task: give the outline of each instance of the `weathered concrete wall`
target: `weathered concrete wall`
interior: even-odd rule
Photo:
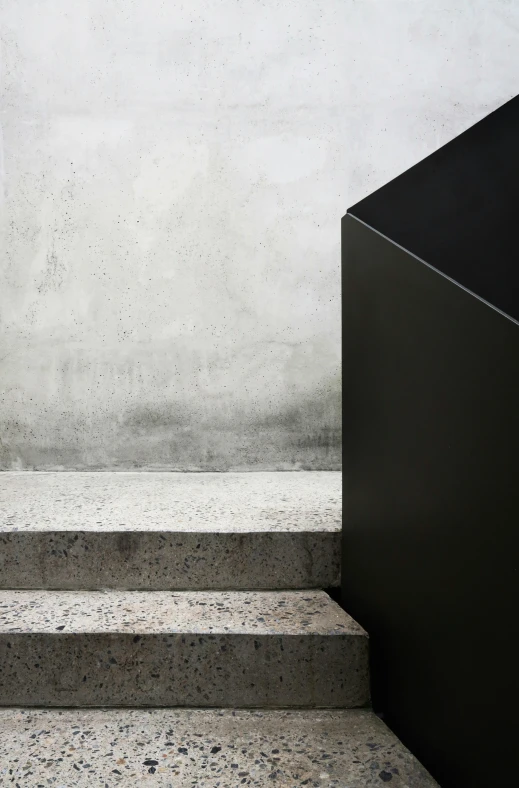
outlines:
[[[2,49],[2,128],[3,140],[0,290],[0,468],[339,468],[340,456],[340,218],[348,206],[467,127],[517,92],[519,69],[519,4],[497,0],[423,0],[289,0],[283,3],[254,0],[74,0],[3,0],[0,6]]]

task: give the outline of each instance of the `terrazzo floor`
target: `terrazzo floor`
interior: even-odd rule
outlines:
[[[37,632],[48,633],[110,633],[131,632],[137,634],[181,632],[204,634],[298,635],[302,634],[333,635],[366,635],[363,629],[323,591],[270,591],[196,592],[52,591],[16,591],[0,591],[0,634]]]
[[[342,474],[338,472],[177,473],[157,472],[4,472],[0,480],[0,531],[29,530],[72,530],[93,531],[158,530],[227,532],[242,531],[341,531],[341,496]]]
[[[34,710],[0,709],[0,786],[39,788],[82,788],[87,786],[136,788],[156,786],[163,788],[237,788],[241,786],[295,788],[310,786],[317,788],[368,788],[389,785],[393,788],[438,788],[437,784],[376,716],[367,711],[277,711],[161,710]]]

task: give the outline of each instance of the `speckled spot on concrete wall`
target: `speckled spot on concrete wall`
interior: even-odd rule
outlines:
[[[343,0],[270,2],[192,0],[188,3],[108,0],[43,0],[38,4],[4,0],[0,7],[2,115],[0,251],[0,468],[338,468],[340,463],[340,219],[346,208],[504,102],[518,89],[519,53],[515,38],[519,6],[499,0],[401,2]]]

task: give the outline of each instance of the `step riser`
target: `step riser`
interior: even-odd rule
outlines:
[[[20,531],[3,533],[0,537],[0,589],[106,589],[182,590],[330,588],[340,585],[340,532],[311,533],[286,532],[276,533],[197,532],[185,533],[136,531],[128,532],[70,532]]]
[[[95,634],[5,633],[0,636],[0,706],[90,706],[271,707],[311,707],[354,708],[369,704],[368,639],[360,636],[281,635],[193,634],[142,635],[109,633]]]

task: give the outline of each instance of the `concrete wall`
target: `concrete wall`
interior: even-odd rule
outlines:
[[[2,0],[0,7],[3,160],[0,244],[0,468],[339,468],[340,453],[340,219],[346,208],[472,124],[519,91],[519,4],[502,0],[288,0],[282,3],[267,0]]]

